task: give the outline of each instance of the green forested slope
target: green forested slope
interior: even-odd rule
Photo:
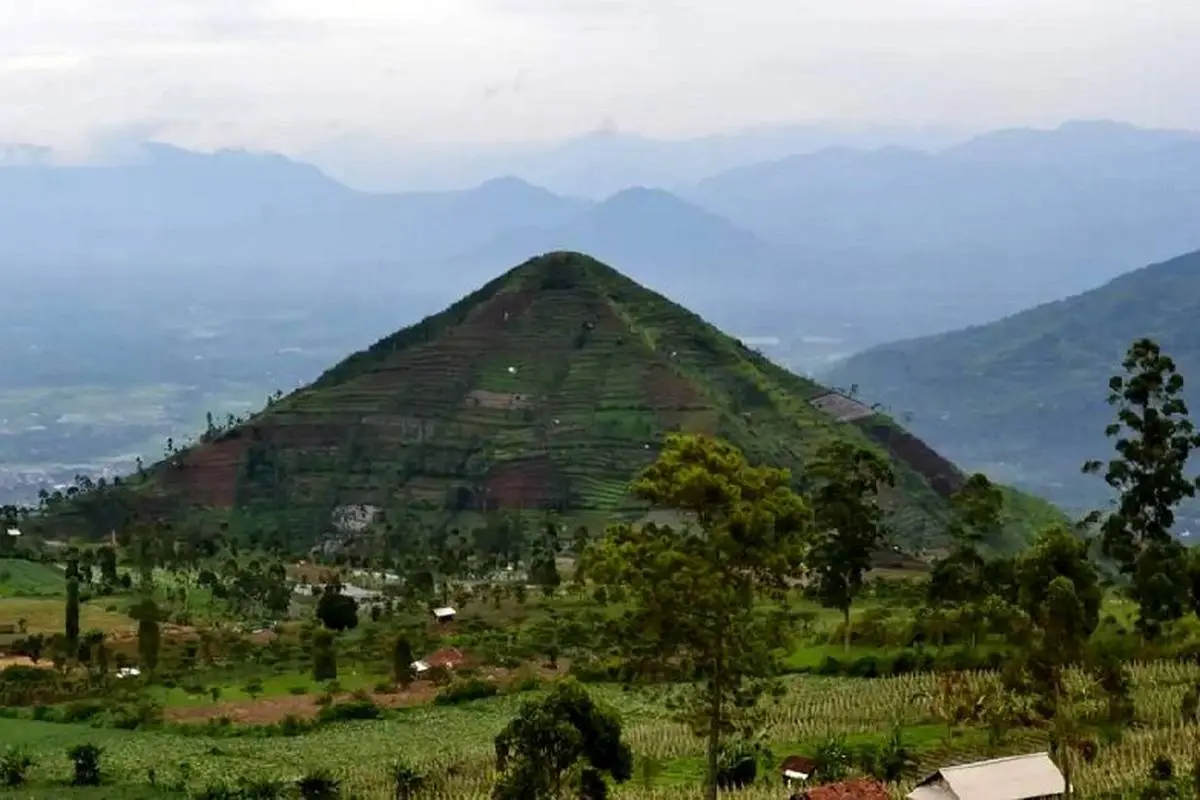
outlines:
[[[912,550],[930,545],[941,536],[947,497],[961,482],[959,470],[887,418],[860,407],[858,418],[845,422],[810,402],[829,393],[824,387],[784,370],[677,305],[589,257],[575,253],[551,253],[516,267],[440,314],[398,332],[335,365],[311,385],[277,401],[241,425],[208,435],[205,443],[179,452],[151,470],[162,507],[214,509],[227,516],[252,519],[260,535],[290,549],[313,542],[341,511],[366,506],[398,525],[418,515],[424,524],[468,526],[492,511],[551,511],[600,521],[643,514],[647,510],[626,493],[630,480],[655,457],[665,433],[677,430],[708,433],[729,439],[755,461],[790,467],[801,482],[805,460],[831,437],[848,437],[884,449],[895,462],[900,481],[887,498],[899,542]],[[1014,503],[1013,530],[1049,511],[1040,501]]]
[[[1021,485],[1069,506],[1082,507],[1105,501],[1104,482],[1078,473],[1086,458],[1107,458],[1112,449],[1103,432],[1113,413],[1105,402],[1108,378],[1120,370],[1121,358],[1131,342],[1144,335],[1154,339],[1173,357],[1184,376],[1200,383],[1200,252],[1131,272],[1087,293],[1028,310],[995,323],[874,348],[848,359],[823,377],[835,386],[857,385],[866,400],[881,402],[926,440],[965,467],[986,469],[996,478]]]

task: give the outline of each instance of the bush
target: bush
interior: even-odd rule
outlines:
[[[0,757],[0,785],[8,787],[20,787],[25,781],[28,770],[33,764],[33,760],[22,750],[14,746],[9,746]]]
[[[879,662],[876,657],[868,655],[856,659],[847,666],[846,672],[850,677],[867,678],[874,678],[879,676]]]
[[[54,707],[42,704],[35,705],[30,713],[33,720],[51,722],[56,721],[59,717],[60,711]]]
[[[322,708],[318,715],[318,720],[323,723],[342,721],[378,719],[381,715],[381,710],[376,704],[369,700],[354,700],[343,703],[331,705]]]
[[[284,786],[280,783],[264,779],[256,780],[241,779],[233,788],[222,784],[212,784],[193,796],[195,800],[274,800],[287,796]]]
[[[306,800],[336,800],[340,795],[340,782],[332,777],[327,771],[319,770],[309,774],[297,781],[296,785],[302,798]]]
[[[918,660],[912,651],[905,650],[896,654],[891,660],[888,671],[891,675],[896,676],[903,675],[917,671],[918,664]]]
[[[425,776],[405,761],[401,760],[395,763],[392,768],[393,787],[395,800],[408,800],[425,785]]]
[[[511,693],[520,693],[532,691],[536,691],[541,688],[541,680],[536,674],[526,673],[519,677],[509,685],[508,690]]]
[[[163,718],[162,707],[154,702],[144,700],[136,703],[115,703],[108,708],[104,716],[96,720],[110,727],[129,730],[156,725],[162,722]]]
[[[105,712],[106,707],[103,702],[95,700],[81,700],[69,704],[62,708],[59,714],[59,720],[64,723],[79,723],[89,721]]]
[[[765,755],[769,759],[769,754],[759,743],[743,739],[735,739],[724,744],[719,754],[717,781],[719,787],[726,791],[744,788],[754,783],[757,777],[759,759]]]
[[[498,693],[498,689],[493,683],[477,678],[471,678],[455,681],[440,691],[434,698],[434,705],[454,705],[494,696]]]
[[[293,686],[288,689],[289,694],[296,696],[301,696],[306,694],[309,692],[309,688],[306,686]]]
[[[76,786],[99,786],[101,782],[100,759],[103,749],[91,744],[83,744],[70,748],[67,752],[67,756],[73,763],[73,777],[72,784]]]
[[[281,735],[286,737],[297,736],[307,732],[314,727],[312,723],[293,714],[287,714],[282,718],[278,724],[278,730]]]
[[[829,676],[845,674],[845,667],[840,660],[832,656],[826,656],[825,658],[816,670],[817,675]]]

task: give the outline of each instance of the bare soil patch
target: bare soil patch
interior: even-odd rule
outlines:
[[[938,495],[948,498],[960,489],[964,482],[964,478],[957,468],[922,441],[906,431],[884,424],[875,424],[864,427],[870,438],[883,445],[897,458],[923,477]]]
[[[486,480],[488,502],[502,508],[537,508],[554,504],[556,490],[560,485],[554,464],[547,458],[533,458],[519,461],[507,462],[496,465],[489,473]]]
[[[189,502],[197,504],[223,508],[232,507],[236,502],[238,475],[243,456],[249,444],[246,435],[231,435],[226,438],[206,444],[186,454],[178,467],[168,464],[161,468],[164,482],[182,492]]]
[[[661,409],[678,409],[691,408],[704,405],[702,397],[690,381],[675,372],[666,365],[656,364],[647,369],[643,375],[642,387],[652,408]]]
[[[316,694],[295,695],[291,694],[253,700],[229,701],[207,706],[181,707],[167,708],[164,713],[165,721],[187,724],[201,724],[227,716],[233,724],[248,725],[265,725],[278,723],[290,715],[302,719],[314,719],[320,710]],[[370,699],[381,708],[399,708],[430,704],[441,688],[430,681],[417,680],[406,689],[395,688],[391,693],[370,693]],[[529,674],[531,666],[518,670],[491,668],[482,671],[483,677],[502,686],[513,681],[518,674]],[[561,659],[556,670],[542,664],[531,671],[542,681],[551,681],[565,677],[569,672],[569,664]],[[343,702],[352,699],[351,693],[336,694],[336,701]]]
[[[468,393],[466,402],[468,406],[502,410],[511,410],[527,408],[532,404],[529,396],[521,394],[498,392],[476,389]]]

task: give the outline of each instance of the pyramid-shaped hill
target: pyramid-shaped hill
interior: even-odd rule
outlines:
[[[535,258],[507,272],[442,312],[385,338],[330,369],[314,383],[274,403],[242,425],[174,456],[156,469],[157,483],[187,504],[286,516],[291,538],[309,541],[328,531],[332,518],[350,509],[427,514],[447,526],[458,516],[498,510],[553,510],[594,520],[637,517],[648,511],[626,494],[629,481],[654,458],[666,432],[679,430],[719,435],[737,445],[754,461],[789,467],[799,477],[807,457],[826,439],[843,436],[875,444],[892,455],[901,481],[887,499],[901,543],[920,547],[940,537],[946,514],[946,498],[963,480],[959,471],[887,418],[777,366],[679,306],[583,254],[559,252]]]

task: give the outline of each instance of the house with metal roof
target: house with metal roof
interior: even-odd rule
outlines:
[[[791,786],[793,782],[806,783],[816,770],[816,763],[813,759],[802,756],[793,755],[786,758],[780,765],[780,769],[785,786]]]
[[[943,768],[919,783],[907,796],[908,800],[1037,800],[1062,798],[1066,791],[1066,782],[1063,775],[1046,752],[997,759]]]

